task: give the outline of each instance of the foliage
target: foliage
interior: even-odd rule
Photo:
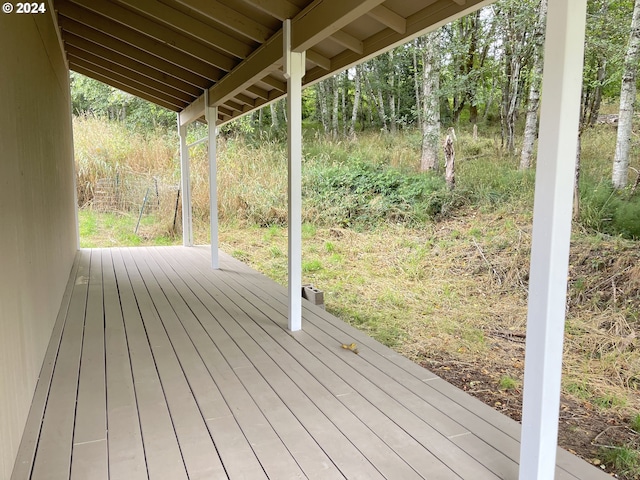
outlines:
[[[586,179],[581,185],[580,191],[581,195],[581,224],[590,230],[606,234],[632,239],[640,239],[640,199],[638,195],[630,196],[628,191],[622,191],[615,190],[609,181],[602,181],[595,183]]]
[[[308,171],[303,188],[309,204],[316,209],[323,220],[328,223],[337,223],[347,226],[362,224],[372,224],[382,220],[401,222],[421,223],[426,219],[442,213],[443,207],[442,199],[445,185],[441,178],[427,174],[408,174],[386,166],[356,161],[326,168],[319,165]]]
[[[610,448],[602,448],[602,455],[605,463],[612,465],[620,475],[624,475],[626,478],[635,479],[640,478],[640,452],[630,448],[622,446]]]
[[[176,124],[176,117],[175,113],[151,103],[75,72],[70,73],[72,107],[73,113],[78,116],[93,116],[106,118],[110,120],[119,120],[127,124],[129,128],[133,128],[141,132],[149,132],[159,128],[163,129],[174,128]]]

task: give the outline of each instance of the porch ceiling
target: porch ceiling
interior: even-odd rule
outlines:
[[[282,72],[283,44],[282,21],[292,18],[292,50],[307,52],[305,86],[369,58],[489,2],[485,0],[163,0],[53,0],[70,69],[177,112],[185,110],[181,118],[184,123],[204,116],[204,90],[209,89],[210,104],[218,107],[218,123],[223,123],[260,107],[285,95],[286,82]]]

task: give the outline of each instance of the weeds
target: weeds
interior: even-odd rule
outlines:
[[[610,448],[601,447],[602,456],[605,464],[613,465],[616,470],[619,474],[631,479],[636,479],[640,478],[640,452],[637,450],[623,446],[616,447]]]

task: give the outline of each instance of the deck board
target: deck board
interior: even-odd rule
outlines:
[[[114,480],[142,480],[148,478],[145,454],[144,449],[128,343],[111,250],[101,249],[103,269],[103,290],[105,322],[105,347],[108,437],[109,479]]]
[[[361,358],[366,358],[378,369],[378,373],[373,372],[373,377],[380,381],[380,372],[386,374],[387,378],[397,379],[402,385],[396,388],[407,388],[434,407],[448,413],[452,418],[468,427],[473,435],[457,434],[450,435],[453,442],[478,459],[500,478],[515,478],[517,474],[517,464],[519,457],[519,425],[507,417],[492,409],[488,409],[484,404],[449,384],[397,354],[389,354],[389,350],[361,332],[355,332],[334,317],[308,302],[303,302],[308,322],[303,329],[313,335],[319,330],[331,332],[333,341],[349,343],[351,338],[359,342]],[[585,462],[576,462],[574,456],[559,448],[558,459],[557,479],[575,480],[593,475],[595,469]],[[225,254],[221,254],[221,264],[231,269],[244,273],[243,277],[257,287],[270,286],[270,280]],[[286,315],[287,291],[281,286],[275,296],[272,288],[267,291],[260,288],[251,290],[269,302],[280,301],[280,315]],[[358,368],[359,373],[370,378],[371,372],[364,368]],[[437,424],[437,417],[429,416],[431,425]],[[336,328],[347,336],[336,335]],[[323,343],[332,341],[325,337]],[[362,349],[363,345],[372,349]],[[403,399],[411,398],[403,395]]]
[[[222,269],[211,270],[208,248],[156,247],[144,248],[80,250],[76,259],[36,392],[12,480],[51,478],[121,479],[288,478],[335,479],[408,479],[412,478],[463,479],[517,478],[520,425],[308,302],[303,302],[303,331],[292,333],[287,331],[287,290],[227,255],[221,254]],[[560,449],[556,479],[609,479],[606,474]],[[359,354],[341,348],[341,343],[357,342]]]
[[[32,402],[12,473],[11,480],[30,478],[33,467],[45,409],[55,366],[75,284],[79,269],[81,255],[77,255],[72,266],[68,282],[62,299],[61,304],[42,365],[36,390]]]
[[[179,480],[188,478],[172,420],[152,352],[140,309],[134,294],[134,283],[130,278],[122,250],[115,250],[113,254],[113,260],[127,338],[138,411],[149,479],[175,478]]]
[[[54,369],[43,419],[31,479],[36,480],[51,480],[69,477],[73,437],[75,410],[86,307],[90,266],[90,251],[80,251],[79,265],[67,316]]]
[[[106,392],[104,342],[104,315],[103,304],[102,259],[100,251],[92,251],[84,327],[84,340],[82,344],[81,360],[75,417],[73,441],[73,453],[71,465],[71,479],[82,480],[87,478],[108,480],[106,405]]]

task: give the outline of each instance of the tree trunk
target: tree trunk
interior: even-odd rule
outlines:
[[[636,79],[640,54],[640,0],[635,0],[629,45],[625,56],[624,71],[622,80],[616,149],[614,159],[612,181],[614,188],[621,189],[625,187],[627,183],[633,117],[636,92]]]
[[[351,118],[351,122],[349,132],[349,136],[355,138],[355,131],[358,113],[360,105],[361,89],[361,82],[362,68],[359,64],[355,68],[355,75],[354,79],[355,89],[353,106]]]
[[[344,71],[342,75],[341,102],[341,112],[343,128],[343,137],[347,137],[347,128],[348,124],[347,119],[347,99],[349,92],[349,84],[348,71]]]
[[[328,108],[327,101],[327,80],[317,83],[318,104],[320,112],[320,117],[323,128],[325,134],[329,132],[330,124]]]
[[[538,22],[534,34],[534,62],[530,87],[523,142],[523,147],[521,152],[520,165],[520,170],[528,170],[531,166],[535,140],[538,133],[538,112],[540,100],[540,93],[543,68],[543,52],[545,35],[544,31],[547,9],[547,0],[540,1]]]
[[[416,51],[421,47],[421,39],[417,38],[414,43],[414,48],[412,49],[414,81],[415,97],[416,115],[417,125],[422,125],[422,103],[420,93],[420,76],[418,72],[418,68],[417,55]]]
[[[591,126],[594,126],[597,122],[602,100],[602,94],[603,86],[606,80],[606,74],[607,58],[600,58],[598,61],[598,67],[596,81],[596,85],[593,93],[592,100],[589,106],[587,123]]]
[[[397,123],[396,114],[395,93],[396,89],[395,84],[395,73],[394,56],[394,52],[392,49],[388,54],[391,67],[391,71],[389,73],[389,83],[390,87],[389,92],[389,106],[390,116],[389,121],[390,131],[392,134],[396,134],[396,129]]]
[[[339,128],[339,88],[338,81],[335,75],[331,80],[331,86],[333,90],[333,98],[332,121],[332,136],[335,140],[338,138]]]
[[[378,90],[378,102],[377,100],[379,118],[382,125],[382,129],[384,132],[388,132],[387,121],[386,111],[385,107],[382,86]]]
[[[438,158],[440,131],[439,88],[439,71],[436,64],[437,60],[437,43],[438,39],[436,33],[425,34],[422,53],[423,61],[423,84],[422,95],[423,101],[422,124],[422,142],[421,171],[433,170],[437,170],[438,166]]]
[[[279,125],[278,114],[275,102],[270,103],[271,124],[272,128],[277,129],[279,128]]]
[[[444,144],[445,164],[445,177],[447,185],[451,191],[455,188],[455,153],[453,141],[452,134],[447,134]]]

